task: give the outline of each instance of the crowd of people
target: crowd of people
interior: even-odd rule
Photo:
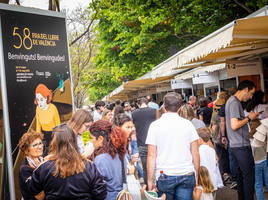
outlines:
[[[267,145],[268,125],[268,107],[263,91],[257,91],[252,81],[242,81],[236,89],[219,92],[216,101],[204,97],[198,98],[192,95],[187,102],[181,94],[173,92],[167,93],[159,105],[149,96],[141,98],[134,102],[124,102],[117,100],[110,102],[96,101],[94,108],[78,109],[73,115],[70,120],[53,128],[50,138],[46,137],[46,141],[50,144],[44,155],[43,134],[31,130],[23,135],[19,142],[20,149],[25,155],[25,159],[19,170],[19,182],[21,193],[24,199],[92,199],[112,200],[121,199],[123,191],[128,191],[126,198],[137,200],[148,198],[157,199],[177,200],[181,199],[190,200],[212,200],[217,198],[217,190],[225,185],[237,190],[238,200],[253,200],[255,193],[258,200],[264,199],[264,186],[268,189]],[[90,140],[85,141],[83,136],[90,133]]]

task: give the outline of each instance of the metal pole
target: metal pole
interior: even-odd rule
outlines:
[[[236,76],[236,87],[238,87],[239,83],[239,78],[240,77]]]
[[[264,93],[265,89],[264,77],[263,68],[263,63],[261,57],[259,57],[259,61],[257,65],[258,69],[259,67],[260,73],[260,77],[261,89]]]
[[[10,128],[9,117],[8,104],[7,97],[6,78],[4,61],[3,42],[2,35],[2,31],[1,16],[0,18],[0,71],[1,85],[2,97],[3,115],[4,123],[5,143],[6,155],[7,165],[9,184],[10,200],[15,200],[15,186],[14,182],[13,165],[11,148]]]
[[[66,31],[67,47],[68,51],[69,65],[69,69],[70,75],[69,80],[70,78],[70,83],[72,98],[72,107],[73,113],[75,112],[76,108],[75,109],[74,98],[73,84],[72,75],[72,69],[70,56],[69,49],[70,49],[69,44],[67,32],[67,28],[66,13],[64,18],[65,22]]]
[[[221,92],[220,78],[220,75],[218,71],[217,76],[217,81],[218,87],[218,91]]]
[[[204,96],[205,98],[206,96],[206,88],[205,84],[203,84]]]
[[[186,95],[185,97],[185,95],[183,87],[182,90],[181,88],[182,94],[185,100]]]

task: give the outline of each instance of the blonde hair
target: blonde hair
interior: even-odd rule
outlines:
[[[101,120],[106,120],[106,116],[110,113],[112,113],[112,111],[108,109],[106,109],[102,112],[102,116]]]
[[[206,127],[202,128],[198,128],[197,131],[197,132],[200,138],[202,138],[202,139],[206,144],[210,139],[210,130]]]
[[[59,176],[64,179],[75,174],[78,174],[84,172],[86,167],[85,166],[86,161],[87,163],[87,159],[82,156],[79,152],[77,144],[77,138],[73,131],[71,127],[70,127],[66,124],[62,124],[58,126],[57,126],[53,132],[53,136],[52,140],[50,144],[49,153],[49,157],[48,159],[55,162],[55,170],[53,174],[55,177]]]
[[[73,114],[71,118],[68,122],[67,124],[72,128],[75,134],[78,134],[79,129],[81,128],[84,123],[93,122],[93,118],[90,113],[90,112],[83,109],[80,109],[78,110]]]
[[[192,120],[195,116],[193,108],[189,105],[187,104],[185,104],[179,108],[178,113],[181,117],[186,118],[184,119]]]
[[[203,188],[204,193],[212,193],[214,191],[214,187],[210,178],[209,173],[207,168],[203,166],[200,166],[200,168],[198,176],[198,180],[199,186],[200,184]]]

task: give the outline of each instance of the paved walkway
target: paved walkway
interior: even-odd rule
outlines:
[[[237,191],[235,190],[233,190],[228,187],[224,187],[224,188],[218,190],[217,193],[216,200],[238,200],[237,193]],[[268,200],[268,193],[264,193],[264,199],[267,200]]]

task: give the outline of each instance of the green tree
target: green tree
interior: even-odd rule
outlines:
[[[226,0],[222,1],[218,0],[164,0],[101,0],[91,2],[91,7],[95,12],[97,16],[98,22],[97,28],[99,48],[95,61],[97,71],[102,72],[94,82],[91,88],[96,92],[95,96],[101,97],[108,93],[121,84],[123,80],[133,80],[149,71],[155,66],[169,57],[174,53],[172,49],[177,51],[187,46],[235,19],[243,17],[265,5],[267,0],[250,1]],[[103,88],[106,90],[100,90],[97,88]]]

